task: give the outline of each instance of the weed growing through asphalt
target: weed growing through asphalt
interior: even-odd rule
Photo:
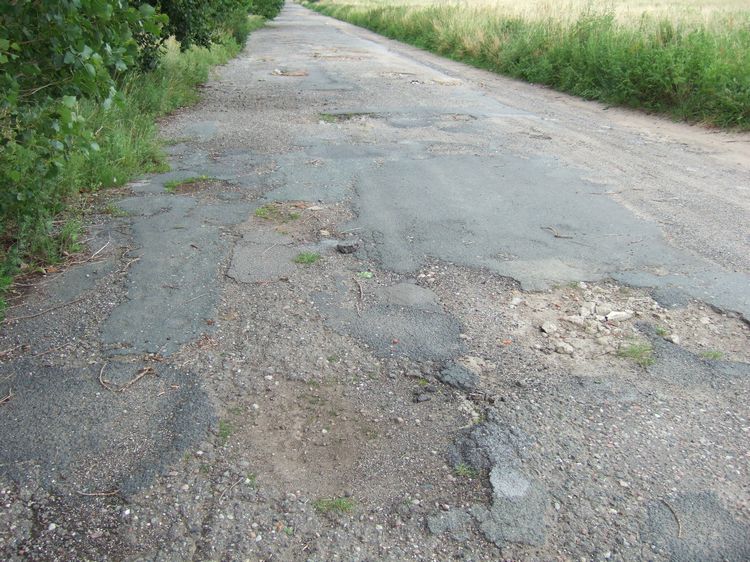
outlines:
[[[248,487],[253,488],[253,489],[257,487],[257,477],[254,473],[250,473],[246,476],[245,483]]]
[[[110,203],[103,209],[103,213],[109,215],[113,217],[123,217],[130,216],[128,212],[116,205],[112,203]]]
[[[653,346],[648,342],[640,342],[636,341],[620,348],[617,353],[618,356],[623,358],[630,359],[642,367],[647,367],[651,365],[655,362],[653,355]]]
[[[670,332],[665,328],[661,326],[657,326],[655,329],[655,332],[658,336],[663,337],[667,336]]]
[[[297,220],[301,218],[301,213],[294,211],[286,212],[280,204],[270,203],[257,208],[254,212],[255,216],[262,219],[283,223]]]
[[[722,359],[723,357],[723,353],[719,351],[715,350],[711,350],[701,353],[701,357],[704,359],[717,361]]]
[[[315,264],[314,263],[321,259],[320,254],[313,252],[300,252],[294,259],[294,263],[305,265]]]
[[[353,499],[344,497],[340,497],[338,498],[326,498],[317,500],[313,503],[313,507],[320,513],[337,513],[342,514],[351,512],[355,508],[355,503]]]
[[[200,176],[191,177],[179,180],[172,180],[165,183],[164,188],[166,192],[173,193],[180,187],[185,187],[199,183],[212,180],[208,176],[202,175]]]
[[[219,443],[222,447],[227,443],[229,438],[233,432],[233,427],[228,421],[224,420],[219,420],[218,435]]]
[[[454,467],[454,473],[458,476],[464,478],[476,478],[478,475],[478,471],[474,468],[464,463],[460,463]]]

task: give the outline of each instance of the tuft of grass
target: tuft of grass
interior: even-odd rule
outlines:
[[[300,213],[292,211],[288,212],[284,210],[283,206],[279,204],[267,204],[257,208],[254,212],[255,216],[263,219],[282,223],[286,223],[292,221],[297,220],[301,217]]]
[[[113,203],[109,203],[103,210],[103,213],[109,215],[113,217],[125,217],[129,216],[129,213],[123,209]]]
[[[313,507],[320,513],[337,513],[342,514],[351,512],[355,508],[355,503],[353,499],[345,497],[339,497],[337,498],[326,498],[317,500],[313,503]]]
[[[367,0],[323,0],[305,4],[318,12],[367,28],[384,35],[475,66],[535,83],[543,84],[581,97],[670,115],[676,119],[750,131],[750,12],[746,5],[706,15],[697,10],[687,11],[683,2],[672,1],[673,12],[643,10],[622,17],[610,3],[599,9],[590,2],[579,2],[578,7],[539,1],[536,14],[526,13],[516,6],[529,3],[477,2],[445,3],[437,1]]]
[[[233,426],[229,422],[225,420],[220,420],[218,428],[218,439],[220,446],[224,446],[228,441],[234,430]]]
[[[179,180],[172,180],[165,183],[164,188],[168,193],[173,193],[179,188],[197,184],[214,179],[204,175],[199,176],[191,177]]]
[[[320,254],[313,252],[301,252],[293,259],[294,263],[305,265],[309,265],[314,263],[321,259]]]
[[[655,361],[653,354],[653,346],[648,342],[633,342],[620,348],[617,353],[618,356],[623,358],[630,359],[642,367],[647,367],[653,364]]]
[[[701,353],[701,357],[704,359],[717,361],[722,359],[725,355],[721,352],[716,350],[710,350],[705,352]]]
[[[474,468],[464,463],[460,463],[454,467],[454,473],[459,477],[472,479],[478,477],[478,471]]]
[[[669,330],[666,328],[662,326],[658,326],[655,328],[655,332],[658,336],[663,337],[669,335]]]

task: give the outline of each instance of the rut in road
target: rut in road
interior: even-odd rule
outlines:
[[[498,560],[747,560],[750,556],[748,453],[748,204],[743,185],[750,185],[746,135],[717,134],[592,104],[461,66],[289,4],[279,18],[251,36],[245,53],[221,69],[196,107],[180,111],[162,124],[173,171],[136,181],[116,204],[127,216],[95,218],[90,226],[95,259],[40,282],[0,333],[1,399],[7,386],[13,397],[0,404],[1,549],[4,559],[245,560]],[[204,178],[166,191],[168,181]]]

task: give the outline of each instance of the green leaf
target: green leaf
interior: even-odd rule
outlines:
[[[63,96],[62,102],[64,106],[71,109],[74,108],[77,102],[77,98],[74,96]]]

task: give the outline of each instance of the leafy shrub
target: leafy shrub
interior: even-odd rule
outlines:
[[[76,246],[69,221],[53,221],[71,194],[123,182],[132,176],[158,167],[161,158],[156,140],[154,117],[195,100],[194,85],[206,79],[210,65],[225,61],[238,51],[252,27],[258,27],[260,18],[248,19],[250,0],[157,0],[144,2],[120,0],[17,0],[0,3],[0,311],[3,305],[2,292],[22,265],[56,260],[60,253]],[[176,54],[176,44],[166,41],[172,33],[183,40],[183,55]],[[189,49],[189,45],[208,45],[212,42],[221,43],[214,50]],[[175,18],[171,22],[162,10]]]
[[[251,13],[270,19],[276,17],[280,12],[284,4],[284,0],[252,0]]]

